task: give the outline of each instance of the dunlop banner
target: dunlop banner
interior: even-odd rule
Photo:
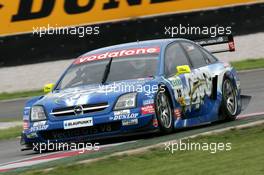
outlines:
[[[203,9],[212,8],[230,5],[235,5],[247,3],[262,2],[264,0],[0,0],[0,36],[31,32],[34,27],[40,27],[49,25],[52,26],[71,26],[91,24],[101,23],[111,21],[115,21],[148,16],[172,13],[177,13],[185,11],[189,11]]]

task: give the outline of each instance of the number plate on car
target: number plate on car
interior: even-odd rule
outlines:
[[[78,119],[68,120],[64,121],[64,129],[80,128],[81,127],[93,126],[93,118],[89,117],[90,118],[84,118]]]
[[[130,119],[122,120],[122,125],[125,126],[134,125],[138,124],[138,119],[136,118],[134,119]]]

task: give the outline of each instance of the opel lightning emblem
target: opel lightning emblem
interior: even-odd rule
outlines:
[[[82,115],[83,113],[83,107],[81,105],[77,105],[79,106],[74,107],[74,114],[77,115]]]

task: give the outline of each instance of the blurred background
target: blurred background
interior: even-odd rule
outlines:
[[[121,43],[161,38],[179,37],[194,40],[199,38],[210,37],[210,35],[184,34],[186,35],[174,34],[173,36],[166,34],[166,28],[182,25],[183,26],[206,27],[230,27],[235,39],[237,51],[234,53],[228,53],[216,55],[221,59],[225,61],[230,61],[264,57],[264,52],[263,48],[264,42],[264,1],[260,0],[150,0],[36,0],[0,0],[0,17],[1,21],[0,34],[0,93],[35,90],[41,89],[44,84],[49,83],[54,83],[75,58],[84,53],[97,48]],[[36,29],[43,27],[86,27],[89,34],[85,34],[83,37],[77,34],[45,34],[41,36],[37,34]]]

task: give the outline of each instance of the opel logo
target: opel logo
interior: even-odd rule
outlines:
[[[74,107],[74,114],[77,115],[82,115],[83,113],[83,107],[81,105],[77,105],[79,106]]]

